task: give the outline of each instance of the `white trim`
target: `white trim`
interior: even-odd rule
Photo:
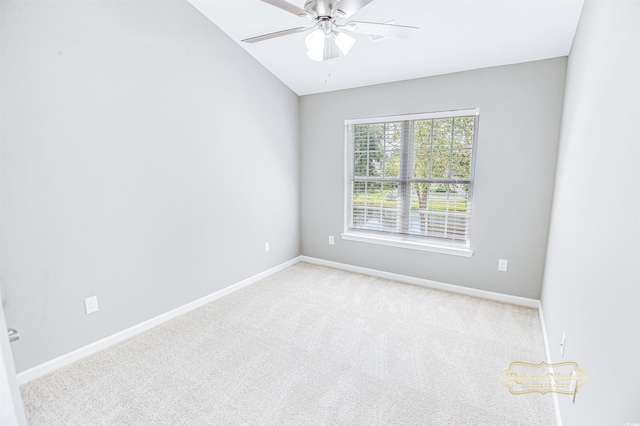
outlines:
[[[346,264],[305,256],[300,256],[300,261],[344,270],[401,282],[447,291],[477,297],[507,303],[533,308],[538,308],[539,304],[538,300],[477,289],[450,284],[398,274]]]
[[[346,229],[349,220],[349,216],[352,209],[352,195],[351,193],[353,189],[351,180],[348,178],[351,174],[353,165],[353,161],[351,161],[350,144],[348,140],[349,131],[347,125],[344,128],[344,163],[343,190],[344,190],[343,197],[344,202],[343,217],[343,221],[344,229]]]
[[[471,109],[455,110],[427,113],[421,113],[390,116],[355,119],[348,119],[344,121],[345,125],[360,124],[383,123],[390,122],[414,120],[421,120],[458,117],[475,116],[479,115],[479,108],[475,108]]]
[[[392,237],[367,235],[351,233],[346,232],[341,234],[341,239],[383,245],[402,248],[432,252],[466,257],[470,257],[473,255],[473,251],[466,247],[450,247],[439,245],[432,245],[410,241]]]
[[[550,350],[546,331],[546,327],[543,314],[541,302],[539,300],[538,305],[539,318],[542,330],[542,335],[544,343],[545,351],[545,356],[547,364],[552,364]]]
[[[551,354],[550,349],[543,312],[542,305],[541,301],[538,301],[538,307],[539,317],[542,330],[542,335],[544,343],[545,350],[546,364],[552,364]],[[556,392],[552,392],[552,398],[554,409],[556,426],[562,426],[562,421],[559,404],[558,395]],[[551,368],[549,373],[553,373],[553,369]]]
[[[472,296],[539,309],[542,324],[542,311],[538,300],[531,299],[454,285],[356,266],[321,259],[305,256],[299,256],[277,266],[213,293],[124,330],[51,360],[21,372],[17,374],[17,384],[21,385],[129,338],[224,296],[239,290],[302,261],[310,263],[407,283]],[[559,419],[559,412],[557,406],[557,395],[554,394],[554,406],[556,410],[556,419]],[[545,329],[543,324],[543,336],[547,345]]]
[[[345,119],[345,133],[344,226],[343,239],[410,249],[469,257],[473,255],[469,242],[471,213],[470,209],[473,197],[475,165],[475,155],[477,148],[479,108],[468,109],[356,119]],[[412,125],[408,135],[404,124],[417,120],[429,120],[454,117],[474,117],[473,139],[470,175],[468,179],[425,179],[412,177],[413,172],[407,169],[408,159],[412,158],[414,141]],[[445,183],[449,184],[462,183],[468,185],[468,209],[463,214],[447,211],[445,219],[451,215],[464,217],[466,221],[465,240],[462,244],[448,237],[443,244],[441,239],[427,238],[416,235],[403,235],[398,233],[409,234],[410,221],[409,206],[409,191],[406,185],[417,181]],[[390,122],[402,122],[402,141],[399,176],[393,177],[355,177],[353,166],[355,152],[353,126],[360,124],[388,123]],[[378,234],[369,233],[364,229],[353,226],[353,213],[354,182],[378,182],[380,181],[396,183],[403,203],[390,210],[398,215],[396,232],[383,231]],[[423,242],[410,237],[421,237],[427,240]],[[447,200],[449,196],[449,190],[447,190]],[[449,150],[453,150],[452,144]]]
[[[21,385],[78,360],[83,358],[145,331],[224,296],[239,290],[291,266],[299,262],[301,258],[297,257],[286,262],[220,290],[167,312],[90,344],[21,372],[17,374],[17,383]]]

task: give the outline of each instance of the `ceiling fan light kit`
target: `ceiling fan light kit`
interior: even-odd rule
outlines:
[[[338,56],[338,50],[344,57],[349,52],[357,40],[346,34],[335,29],[335,24],[329,21],[323,21],[314,30],[305,37],[305,44],[308,50],[306,55],[314,61],[321,61],[331,59]]]
[[[306,17],[315,23],[311,28],[299,27],[267,34],[242,40],[247,43],[254,43],[301,32],[311,31],[305,38],[305,45],[307,49],[307,56],[314,61],[324,61],[347,55],[356,42],[355,38],[345,33],[345,31],[368,35],[374,38],[410,38],[418,28],[387,23],[376,23],[353,21],[347,22],[343,25],[336,23],[342,19],[347,18],[373,1],[374,0],[308,0],[302,9],[283,0],[260,0],[264,2],[300,17]]]

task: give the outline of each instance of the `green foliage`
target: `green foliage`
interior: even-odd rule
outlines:
[[[398,200],[389,198],[388,193],[377,191],[369,191],[371,192],[354,194],[352,201],[354,206],[368,206],[390,208],[398,208]],[[435,198],[428,201],[428,210],[433,211],[447,211],[465,212],[467,209],[467,202],[465,199],[461,200],[450,200],[448,203],[446,199],[439,198]],[[418,200],[414,198],[411,202],[411,209],[416,210],[420,209],[420,204]]]
[[[460,117],[456,118],[426,120],[422,120],[415,123],[414,153],[414,177],[425,178],[456,179],[470,179],[471,156],[473,143],[474,117]],[[434,200],[434,193],[442,193],[449,194],[458,192],[454,185],[446,185],[417,182],[412,185],[419,210],[445,210],[465,212],[468,208],[466,197],[462,200],[455,199],[454,203],[449,202],[438,199]],[[421,233],[426,233],[427,215],[421,212]],[[468,193],[468,188],[458,188]]]

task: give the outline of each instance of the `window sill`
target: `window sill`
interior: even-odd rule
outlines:
[[[421,243],[393,238],[368,235],[366,234],[346,232],[340,235],[343,240],[355,241],[389,246],[409,249],[433,252],[442,254],[446,254],[465,257],[471,257],[474,251],[466,247],[453,247]]]

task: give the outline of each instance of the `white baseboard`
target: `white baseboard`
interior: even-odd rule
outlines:
[[[301,261],[387,279],[488,299],[508,303],[535,308],[539,308],[539,301],[531,299],[497,293],[454,285],[382,271],[335,262],[306,256],[300,256],[275,267],[218,291],[119,332],[73,351],[24,371],[17,374],[17,383],[21,385],[64,366],[97,352],[156,326],[217,299],[234,292],[287,268]]]
[[[297,257],[284,263],[225,288],[148,320],[73,351],[24,371],[17,374],[17,384],[21,385],[55,370],[106,348],[172,319],[231,293],[237,291],[299,262],[301,258]]]
[[[300,256],[299,260],[305,262],[363,274],[406,283],[457,293],[486,299],[534,308],[539,308],[539,300],[532,299],[471,288],[424,279],[403,275],[372,269],[350,265],[306,256]]]
[[[544,319],[543,310],[541,302],[539,300],[538,305],[539,318],[541,324],[543,340],[544,341],[546,362],[548,364],[552,363],[549,343],[547,334],[546,329],[546,325]],[[562,426],[562,422],[560,410],[559,405],[558,394],[554,392],[552,394],[552,398],[554,409],[556,426]],[[553,373],[552,368],[550,372]]]

